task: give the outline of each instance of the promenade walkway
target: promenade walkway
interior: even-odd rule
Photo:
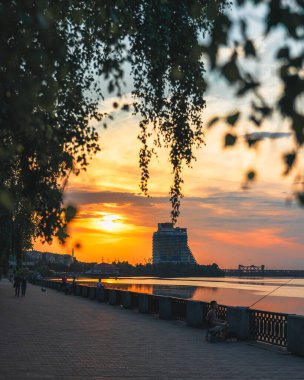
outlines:
[[[304,359],[283,352],[266,350],[247,343],[224,343],[212,344],[205,342],[205,331],[190,328],[179,322],[159,320],[156,316],[140,314],[136,312],[74,296],[68,296],[49,289],[45,292],[41,292],[40,287],[29,285],[26,298],[14,298],[12,285],[5,280],[0,281],[0,379],[59,379],[171,379],[175,380],[206,379],[304,379]]]

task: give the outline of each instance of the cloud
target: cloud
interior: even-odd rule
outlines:
[[[214,192],[204,197],[187,197],[182,199],[181,210],[181,216],[178,222],[192,229],[217,230],[233,230],[238,232],[256,230],[262,227],[280,227],[282,235],[286,238],[298,236],[299,241],[303,242],[298,225],[304,222],[304,212],[295,205],[287,207],[284,202],[284,196],[274,197],[267,194],[254,195],[239,191],[241,192]],[[95,192],[73,191],[67,194],[67,200],[80,206],[81,218],[95,218],[97,214],[103,211],[121,214],[128,221],[135,225],[156,226],[158,222],[162,222],[170,219],[170,211],[171,205],[168,197],[154,197],[148,198],[141,195],[124,192],[115,192],[103,191]]]
[[[71,190],[66,194],[65,199],[65,203],[72,202],[80,205],[99,204],[104,204],[108,207],[111,207],[119,205],[135,205],[143,207],[150,207],[156,203],[169,203],[169,197],[146,197],[142,195],[135,194],[126,192],[102,191],[91,192],[83,190],[78,191],[76,190]]]
[[[211,238],[216,241],[233,246],[238,246],[247,249],[249,245],[250,248],[261,249],[259,248],[266,249],[275,246],[285,247],[285,249],[292,249],[297,247],[297,243],[296,243],[290,239],[286,239],[281,236],[281,230],[277,228],[258,228],[253,230],[245,232],[239,233],[239,231],[229,230],[231,231],[211,231],[206,234]]]
[[[261,132],[256,132],[250,133],[245,136],[244,137],[248,140],[259,140],[257,141],[268,139],[272,139],[289,138],[293,135],[292,134],[287,132],[269,132],[263,131]]]
[[[264,264],[269,268],[285,267],[297,268],[303,261],[304,238],[303,234],[304,212],[295,205],[287,207],[284,202],[284,195],[280,193],[276,197],[260,192],[256,194],[252,192],[235,191],[225,192],[220,188],[208,188],[205,196],[190,196],[182,199],[181,215],[178,221],[178,226],[188,228],[189,245],[198,262],[204,264],[216,262],[223,268],[236,268],[238,264]],[[143,262],[152,256],[152,234],[157,228],[157,223],[169,221],[171,207],[168,197],[162,196],[147,198],[139,194],[127,192],[74,190],[67,192],[66,200],[75,203],[79,208],[78,216],[71,226],[70,231],[72,236],[71,247],[74,240],[79,240],[84,248],[76,254],[80,260],[99,261],[102,255],[110,260],[117,258],[128,260],[134,263]],[[104,230],[104,215],[113,215],[120,224],[111,231],[111,224],[109,231]]]

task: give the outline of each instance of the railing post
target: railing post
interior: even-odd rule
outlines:
[[[148,312],[152,314],[158,314],[159,312],[159,296],[151,294],[149,294],[148,296],[147,294],[148,302]]]
[[[250,313],[249,309],[245,307],[228,307],[227,310],[227,321],[229,324],[229,330],[236,335],[238,339],[244,340],[249,338],[250,330],[250,317],[249,313]]]
[[[160,297],[159,300],[159,318],[164,319],[172,319],[172,299],[168,297]]]
[[[204,325],[203,317],[206,313],[205,314],[204,307],[205,307],[204,303],[197,301],[192,301],[188,300],[187,303],[186,319],[187,325],[191,326],[192,327],[200,327]]]
[[[82,286],[82,294],[81,292],[82,297],[88,297],[88,286]]]
[[[304,356],[304,316],[296,315],[289,315],[287,318],[287,350],[293,354]]]
[[[89,297],[92,301],[93,300],[96,298],[96,287],[89,287]]]
[[[109,304],[112,305],[116,305],[117,301],[117,297],[116,290],[112,289],[110,289],[109,292]]]
[[[106,297],[106,293],[104,287],[103,287],[96,289],[96,297],[97,301],[102,302],[106,302],[107,298]]]
[[[124,308],[128,309],[132,308],[132,294],[128,291],[124,292],[123,291],[122,298],[122,304]]]
[[[76,289],[75,294],[77,296],[81,296],[81,288],[83,288],[79,285],[76,285]]]
[[[141,313],[148,313],[149,311],[149,307],[148,296],[145,294],[139,294],[138,305],[138,311]]]

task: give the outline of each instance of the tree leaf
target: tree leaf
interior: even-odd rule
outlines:
[[[289,49],[288,47],[285,47],[281,48],[278,52],[276,57],[279,59],[285,58],[288,59],[290,58]]]
[[[295,195],[298,202],[300,206],[304,207],[304,192],[296,192]]]
[[[251,40],[247,40],[245,46],[244,45],[245,56],[247,57],[251,56],[254,57],[256,56],[256,52],[253,42]]]
[[[236,113],[230,115],[226,117],[226,122],[232,126],[234,126],[238,120],[240,115],[240,112],[236,112]]]
[[[234,59],[232,59],[232,60],[225,64],[221,69],[222,73],[225,77],[230,83],[234,83],[240,79],[240,75],[239,70]]]
[[[228,132],[225,136],[225,140],[224,145],[225,147],[232,146],[236,143],[237,139],[237,136],[229,133]]]
[[[251,182],[255,180],[256,176],[256,175],[255,171],[252,170],[246,173],[248,174],[246,175],[249,182],[250,180]]]
[[[219,117],[215,117],[213,118],[208,122],[207,127],[208,129],[215,125],[220,119]]]
[[[77,211],[77,210],[74,206],[70,205],[66,208],[65,215],[66,219],[68,223],[75,218]]]
[[[282,157],[284,158],[285,165],[286,163],[286,168],[283,174],[286,175],[288,175],[292,168],[295,162],[297,156],[295,151],[291,153],[286,154]]]
[[[130,108],[129,104],[124,104],[121,108],[122,111],[124,111],[128,112]]]

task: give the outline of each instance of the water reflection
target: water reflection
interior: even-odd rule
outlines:
[[[290,313],[304,315],[304,279],[262,278],[190,278],[167,278],[167,279],[143,277],[131,277],[133,278],[103,279],[104,287],[127,290],[134,292],[168,296],[207,302],[216,299],[218,303],[230,306],[243,306],[248,307],[255,303],[254,309],[265,310],[277,312]],[[82,278],[77,281],[93,285],[98,280],[94,279]]]
[[[153,288],[153,294],[158,295],[168,296],[186,299],[192,299],[194,293],[196,289],[196,287],[190,286],[186,287],[180,286],[172,286],[168,287],[164,286],[154,285]]]
[[[122,284],[118,282],[106,282],[106,280],[104,280],[103,283],[104,284],[106,288],[113,289],[125,290],[127,291],[141,293],[149,294],[153,294],[153,285],[133,284]]]
[[[114,289],[127,290],[133,292],[158,295],[167,296],[188,299],[192,299],[193,295],[196,290],[196,287],[184,286],[177,286],[155,285],[148,285],[128,284],[112,283],[114,282],[108,283],[105,282],[105,287],[108,288]]]
[[[261,292],[258,294],[241,289],[229,289],[209,287],[197,287],[195,292],[192,298],[194,300],[210,302],[214,299],[216,299],[218,303],[225,305],[232,306],[242,306],[247,307],[260,299],[264,294],[264,292]]]

